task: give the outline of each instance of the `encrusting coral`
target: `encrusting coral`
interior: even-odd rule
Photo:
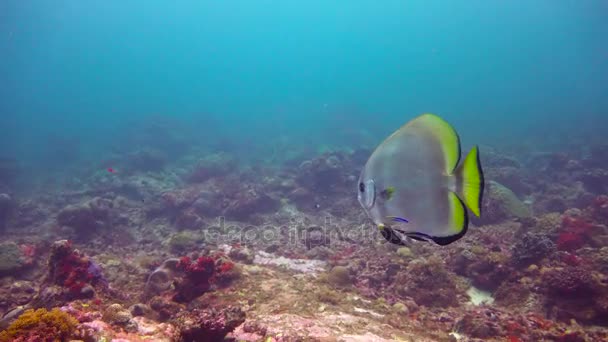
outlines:
[[[68,337],[72,334],[78,323],[75,318],[57,308],[50,310],[42,309],[35,310],[31,309],[26,311],[22,314],[4,331],[0,333],[0,342],[17,342],[38,341],[43,342],[50,341],[56,342],[66,341]]]

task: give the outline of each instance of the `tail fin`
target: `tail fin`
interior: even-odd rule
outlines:
[[[457,187],[459,195],[463,200],[466,205],[475,215],[479,217],[481,213],[481,206],[484,187],[484,178],[479,156],[479,150],[477,146],[475,146],[470,151],[460,166],[456,169],[455,174],[457,181]]]

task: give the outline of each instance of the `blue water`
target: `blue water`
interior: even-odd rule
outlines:
[[[185,141],[179,148],[225,149],[247,159],[262,159],[274,149],[293,150],[312,148],[372,146],[407,120],[423,112],[435,112],[454,124],[466,144],[477,143],[493,146],[523,144],[530,148],[560,148],[564,144],[603,140],[608,122],[608,52],[608,1],[363,1],[308,0],[304,1],[163,1],[3,0],[0,5],[0,156],[17,158],[27,170],[61,170],[69,162],[95,168],[104,156],[134,147],[128,140],[132,129],[156,116]]]

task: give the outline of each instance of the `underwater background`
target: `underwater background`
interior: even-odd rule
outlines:
[[[180,133],[186,144],[221,149],[223,140],[237,151],[248,150],[246,159],[261,160],[280,144],[293,151],[306,146],[372,146],[403,123],[422,112],[438,113],[452,123],[466,142],[497,145],[527,144],[531,148],[560,148],[592,139],[602,140],[607,103],[608,49],[603,39],[608,33],[604,15],[608,5],[604,1],[566,2],[540,1],[531,4],[524,1],[447,3],[440,1],[357,1],[349,3],[318,1],[182,1],[175,4],[161,1],[99,2],[67,1],[2,1],[0,46],[2,51],[2,155],[17,156],[26,166],[46,174],[49,168],[63,170],[70,161],[56,156],[65,145],[71,145],[70,156],[91,164],[112,149],[128,149],[124,136],[129,126],[152,116],[164,116],[189,128]]]
[[[40,341],[43,335],[94,341],[103,337],[135,341],[148,333],[148,340],[221,341],[227,334],[238,340],[398,340],[597,341],[608,338],[608,249],[608,145],[605,138],[608,125],[608,1],[320,1],[89,1],[5,0],[0,3],[0,295],[1,329],[0,340]],[[445,248],[416,242],[400,249],[384,244],[356,201],[356,180],[369,154],[384,138],[411,119],[425,112],[438,114],[455,127],[466,150],[479,143],[486,179],[483,213],[462,240]],[[34,323],[21,330],[7,327],[14,321],[65,320],[51,331],[40,332]],[[205,330],[213,319],[230,322],[226,315],[240,317],[219,333]],[[264,225],[295,228],[275,231],[267,240],[259,234]],[[243,239],[241,227],[252,227],[254,239]],[[478,292],[492,301],[468,303]],[[410,276],[429,272],[431,280]],[[553,284],[574,274],[567,284]],[[345,237],[351,229],[361,235]]]

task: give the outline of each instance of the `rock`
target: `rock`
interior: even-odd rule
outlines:
[[[201,183],[211,178],[216,177],[225,176],[233,172],[236,168],[236,160],[228,154],[224,153],[218,153],[207,156],[199,161],[198,165],[193,168],[187,179],[189,182],[196,183]]]
[[[288,196],[290,200],[294,203],[299,207],[310,207],[314,205],[314,195],[310,191],[303,187],[298,187],[290,192]]]
[[[223,196],[219,193],[214,192],[210,191],[202,191],[192,205],[192,207],[195,213],[202,217],[209,216],[217,216],[222,214],[223,208],[224,200]]]
[[[172,286],[176,272],[179,272],[178,267],[181,259],[175,258],[171,258],[166,260],[157,268],[149,275],[145,286],[143,294],[144,298],[148,298],[161,292],[167,290]]]
[[[457,287],[452,275],[448,273],[442,259],[435,257],[430,257],[425,260],[416,260],[409,263],[405,272],[400,272],[396,275],[392,291],[404,299],[409,297],[414,299],[417,304],[431,307],[443,307],[456,306],[458,303],[457,296],[463,292]]]
[[[254,254],[250,249],[246,247],[241,247],[243,248],[234,248],[230,251],[229,256],[230,258],[241,262],[247,264],[252,264],[254,259]]]
[[[12,273],[17,271],[26,266],[25,259],[18,245],[12,242],[8,242],[0,244],[0,276]]]
[[[158,315],[158,319],[161,321],[165,321],[174,316],[182,309],[180,305],[168,299],[164,298],[160,296],[155,296],[150,300],[149,304],[152,310],[154,310]]]
[[[348,268],[341,266],[335,266],[329,273],[327,277],[327,281],[333,286],[338,287],[350,287],[353,283],[353,279],[350,275]]]
[[[202,219],[192,210],[189,209],[184,211],[180,212],[176,218],[175,223],[176,227],[181,230],[184,229],[196,229],[201,228],[204,223]]]
[[[304,231],[303,236],[302,243],[309,249],[320,246],[329,246],[331,241],[330,240],[330,236],[327,232],[323,227],[313,226],[314,227],[309,227]]]
[[[399,264],[395,263],[391,263],[387,265],[387,266],[385,274],[388,277],[386,278],[391,278],[395,276],[402,268],[403,267]]]
[[[519,195],[523,195],[528,194],[532,192],[532,187],[527,181],[526,176],[521,168],[517,167],[501,167],[496,169],[490,168],[484,171],[486,180],[490,180],[495,181],[505,186],[510,189],[515,193]]]
[[[74,205],[69,205],[60,211],[57,217],[57,221],[60,225],[73,228],[79,232],[77,233],[89,233],[96,230],[109,227],[112,218],[113,206],[112,202],[109,200],[97,197],[85,203]]]
[[[246,268],[246,272],[250,275],[255,275],[260,274],[264,272],[264,269],[261,267],[254,265]]]
[[[298,174],[296,178],[297,183],[310,190],[316,193],[326,194],[330,194],[344,187],[348,186],[348,173],[349,169],[345,164],[345,159],[343,155],[336,153],[326,153],[319,157],[302,163],[298,169]]]
[[[216,342],[224,341],[225,336],[241,324],[245,322],[245,313],[239,307],[229,307],[221,310],[211,309],[200,310],[196,309],[186,312],[180,312],[174,320],[177,330],[175,337],[175,341],[180,342],[201,341],[200,342]]]
[[[81,289],[79,298],[87,299],[94,298],[95,296],[95,290],[91,285],[87,284]]]
[[[604,194],[608,192],[608,170],[604,169],[591,169],[586,171],[577,177],[583,184],[586,190],[595,194]]]
[[[203,242],[203,237],[190,231],[185,231],[181,232],[178,232],[172,235],[168,241],[168,244],[172,252],[179,254],[184,254],[189,251],[197,247],[201,243]]]
[[[146,316],[151,310],[151,308],[147,305],[140,303],[139,303],[132,305],[129,309],[129,310],[132,316],[136,317],[141,316]]]
[[[260,336],[266,336],[267,332],[267,327],[266,327],[255,321],[246,321],[243,325],[243,331],[247,333],[254,333],[259,335]]]
[[[278,256],[262,251],[258,251],[254,258],[254,264],[263,265],[272,265],[281,267],[301,273],[312,274],[323,271],[328,262],[321,260],[299,259],[286,258],[282,256]]]
[[[138,329],[137,323],[133,319],[133,317],[129,311],[125,309],[119,304],[111,304],[104,312],[102,318],[104,321],[112,325],[118,326],[124,329],[129,332],[136,332]]]
[[[467,312],[461,320],[459,325],[460,327],[460,331],[472,337],[486,340],[495,336],[500,336],[502,332],[501,326],[496,320],[491,318],[496,316],[490,311],[487,313],[476,312]]]
[[[12,322],[18,318],[21,314],[29,308],[26,306],[21,305],[5,313],[0,319],[0,330],[5,330],[10,324]]]
[[[241,221],[246,220],[255,214],[266,213],[271,212],[278,209],[280,205],[280,202],[272,197],[256,189],[251,188],[243,191],[240,191],[230,203],[224,212],[227,219],[232,220],[232,219]]]
[[[407,306],[404,304],[400,302],[398,302],[393,305],[393,310],[399,314],[403,315],[407,315],[409,314],[409,310]]]
[[[406,258],[412,257],[413,254],[410,248],[406,247],[401,247],[397,250],[397,254],[401,257]]]
[[[34,297],[37,291],[32,282],[19,280],[17,281],[12,280],[12,284],[0,288],[0,312],[4,313],[18,305],[27,305]],[[0,330],[2,330],[1,326]]]
[[[608,169],[608,144],[604,144],[592,145],[590,149],[589,154],[583,161],[584,165],[588,167],[595,167],[599,168]]]

